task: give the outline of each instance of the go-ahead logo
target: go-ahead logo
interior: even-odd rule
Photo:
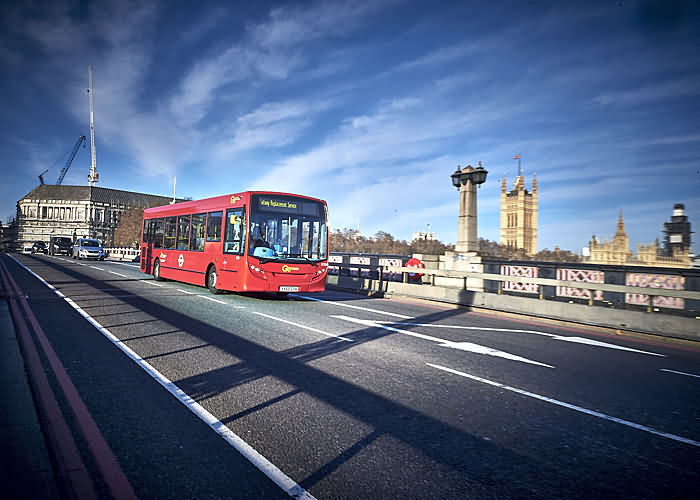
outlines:
[[[299,269],[299,267],[286,265],[283,265],[281,269],[283,272],[287,272],[298,271]]]

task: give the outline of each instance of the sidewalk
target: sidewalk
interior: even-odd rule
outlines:
[[[43,499],[54,499],[60,497],[54,480],[54,474],[39,421],[23,360],[6,300],[0,300],[0,379],[2,398],[0,409],[0,440],[3,444],[3,448],[0,452],[0,498],[9,500],[22,498]]]

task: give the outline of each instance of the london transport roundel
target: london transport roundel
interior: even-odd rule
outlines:
[[[410,258],[406,263],[405,267],[425,268],[423,262],[416,258]],[[409,273],[409,277],[418,279],[424,275],[421,273]]]
[[[183,254],[180,254],[178,258],[178,263],[179,267],[182,267],[184,263],[184,258]]]

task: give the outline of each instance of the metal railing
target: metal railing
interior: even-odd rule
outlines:
[[[107,253],[107,258],[114,260],[127,260],[131,261],[136,259],[136,257],[140,255],[140,250],[128,247],[113,247],[104,249]]]
[[[587,305],[592,306],[597,302],[605,302],[594,298],[594,291],[611,292],[622,294],[631,294],[648,297],[647,313],[655,310],[653,297],[669,297],[700,302],[700,292],[694,291],[644,287],[544,278],[515,276],[480,272],[437,270],[424,268],[354,264],[350,265],[335,264],[339,269],[338,275],[343,277],[351,274],[345,270],[351,267],[369,270],[365,273],[361,272],[356,274],[367,278],[378,280],[380,290],[383,282],[395,281],[384,277],[388,275],[400,275],[402,283],[413,283],[431,286],[436,286],[436,278],[449,278],[462,281],[458,287],[462,289],[491,293],[483,287],[483,281],[493,281],[498,282],[498,290],[494,293],[504,293],[502,284],[506,282],[538,285],[538,294],[526,296],[533,299],[545,300],[544,287],[549,286],[588,291]],[[416,276],[420,274],[427,276],[427,280],[421,280],[411,279],[411,275]],[[468,280],[476,280],[481,286],[474,287],[472,282],[472,289],[468,285]],[[567,301],[570,297],[558,297]],[[448,287],[455,288],[454,284]]]

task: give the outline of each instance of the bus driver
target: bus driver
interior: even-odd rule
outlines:
[[[276,256],[275,252],[271,246],[266,240],[267,227],[265,226],[259,227],[261,226],[256,226],[254,231],[255,237],[253,244],[254,249],[253,252],[253,256],[260,257],[272,257]]]

